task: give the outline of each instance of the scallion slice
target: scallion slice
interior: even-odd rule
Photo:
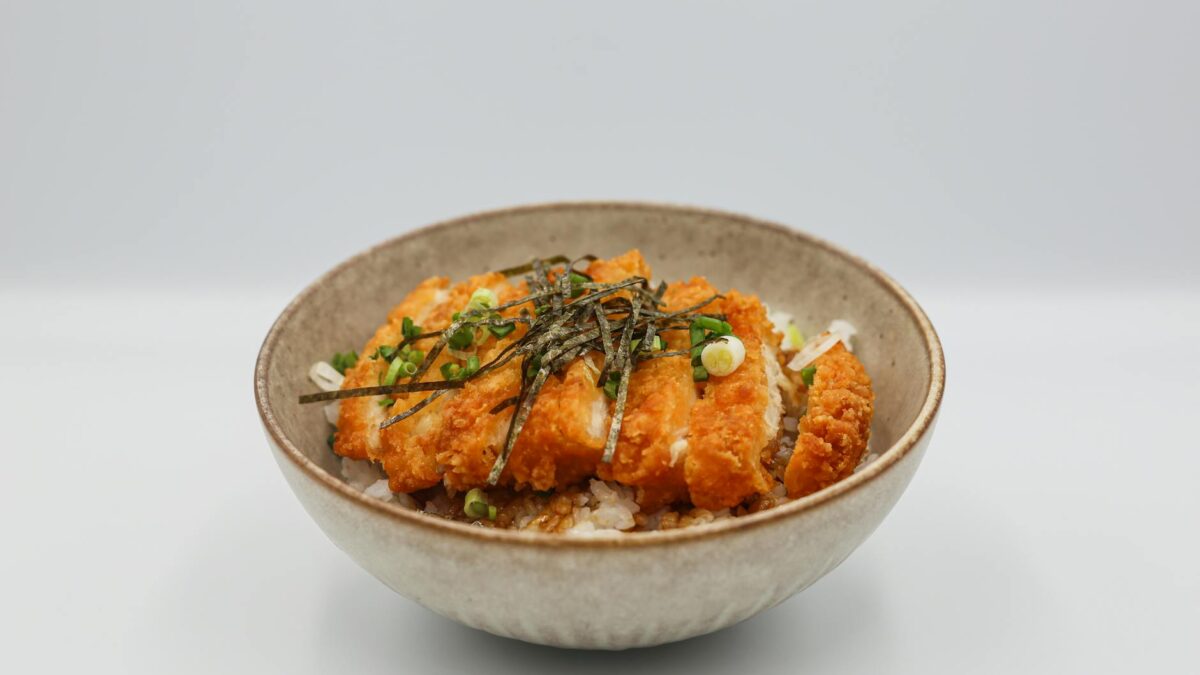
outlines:
[[[482,287],[475,290],[470,297],[466,308],[469,312],[494,308],[500,304],[498,297],[495,292],[486,287]]]
[[[605,394],[611,399],[616,400],[617,398],[619,382],[619,377],[615,373],[605,384],[603,388]]]
[[[730,375],[745,361],[745,347],[741,340],[733,336],[725,336],[710,343],[703,348],[701,355],[702,365],[709,374],[720,377]]]
[[[358,356],[354,350],[346,353],[336,352],[329,364],[340,373],[344,375],[346,370],[354,366],[357,362]]]
[[[411,340],[413,339],[422,332],[420,327],[415,324],[412,318],[407,316],[402,318],[402,335],[405,340]]]
[[[478,488],[473,488],[467,492],[464,502],[464,513],[468,516],[476,519],[489,517],[490,513],[489,505],[484,491]]]
[[[814,378],[816,370],[816,365],[810,365],[800,370],[801,379],[807,387],[813,386]]]
[[[725,334],[727,323],[715,318],[706,316],[698,316],[693,321],[693,325],[698,326],[703,329],[719,334]],[[729,332],[733,332],[730,326]]]
[[[401,374],[403,367],[407,362],[400,359],[394,359],[391,362],[381,382],[382,385],[387,386],[393,385]]]
[[[474,328],[470,326],[464,326],[456,331],[449,339],[448,344],[451,349],[459,350],[463,350],[471,345],[474,340]]]
[[[510,323],[495,325],[489,325],[488,329],[496,338],[502,338],[513,332],[516,327],[515,321]]]

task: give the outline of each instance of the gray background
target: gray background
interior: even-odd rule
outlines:
[[[0,522],[9,537],[0,560],[0,629],[13,640],[0,657],[14,672],[85,667],[92,672],[334,671],[649,672],[1195,672],[1200,665],[1198,449],[1190,422],[1199,406],[1200,275],[1196,272],[1200,214],[1200,4],[1184,2],[531,3],[0,2],[0,405],[9,447]],[[250,397],[250,366],[264,331],[294,291],[350,253],[412,227],[476,210],[544,200],[624,198],[708,205],[782,221],[842,244],[892,273],[927,307],[945,342],[951,379],[937,439],[911,490],[873,538],[840,568],[798,598],[722,634],[656,650],[604,655],[538,649],[460,628],[385,590],[328,543],[291,497],[264,449]]]

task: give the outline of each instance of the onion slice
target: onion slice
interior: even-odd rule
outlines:
[[[793,371],[799,371],[808,366],[820,356],[840,342],[844,343],[848,351],[853,351],[849,340],[858,332],[853,325],[843,320],[838,319],[831,322],[829,330],[809,340],[795,355],[786,366]]]
[[[318,361],[312,365],[308,373],[310,380],[319,388],[323,391],[327,392],[340,390],[344,381],[344,376],[340,373],[328,363],[323,361]]]

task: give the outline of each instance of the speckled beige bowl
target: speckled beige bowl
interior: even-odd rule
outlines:
[[[944,385],[944,361],[938,338],[922,310],[896,283],[865,262],[808,235],[738,215],[690,208],[636,203],[562,203],[491,212],[442,223],[395,238],[346,261],[304,290],[283,312],[265,339],[255,370],[255,397],[273,455],[300,502],[334,543],[393,590],[445,616],[497,635],[562,647],[616,649],[661,644],[715,631],[750,617],[804,589],[842,562],[881,522],[909,483],[930,440]],[[296,396],[312,388],[305,376],[310,364],[348,347],[361,345],[393,304],[420,280],[435,273],[458,278],[558,253],[612,255],[634,247],[642,249],[659,279],[675,280],[703,274],[719,287],[755,292],[772,307],[793,312],[805,333],[816,332],[834,318],[846,318],[860,330],[855,349],[873,378],[877,395],[871,447],[883,454],[851,478],[806,498],[753,515],[691,529],[587,538],[490,530],[441,520],[368,498],[339,480],[336,461],[325,442],[328,430],[319,406],[300,407]]]

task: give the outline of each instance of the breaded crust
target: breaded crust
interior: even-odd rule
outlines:
[[[800,421],[800,432],[794,453],[786,469],[785,482],[789,497],[798,498],[817,491],[850,475],[861,461],[868,443],[874,396],[870,379],[860,361],[840,343],[815,360],[816,371],[808,395],[807,411]]]
[[[611,403],[597,384],[597,372],[603,358],[598,354],[589,354],[568,365],[560,376],[548,378],[538,396],[507,464],[507,469],[517,487],[527,485],[540,490],[571,485],[595,474],[601,461],[611,415]],[[633,276],[650,277],[651,271],[641,252],[635,249],[613,258],[592,261],[586,271],[597,283],[615,283]]]
[[[597,469],[599,476],[638,488],[636,501],[648,512],[689,497],[684,472],[684,459],[691,410],[697,399],[690,361],[686,358],[660,358],[644,362],[632,373],[621,430],[611,466],[602,464]],[[712,296],[716,292],[702,279],[687,283],[668,285],[664,298],[667,312],[682,309]],[[687,350],[690,346],[688,331],[667,331],[661,335],[670,350]]]
[[[714,510],[737,506],[753,495],[768,493],[775,484],[763,461],[776,439],[780,406],[768,366],[779,344],[760,300],[733,290],[704,308],[705,313],[723,313],[746,348],[745,362],[730,375],[695,384],[689,359],[680,357],[645,360],[632,374],[623,422],[611,465],[600,461],[611,420],[612,403],[596,384],[602,353],[585,354],[548,380],[533,406],[499,484],[540,490],[569,487],[595,475],[637,488],[638,501],[646,511],[689,500],[698,508]],[[447,393],[413,416],[380,432],[377,426],[388,416],[404,411],[430,394],[395,395],[396,403],[387,411],[379,406],[380,396],[343,400],[334,448],[338,455],[381,462],[395,492],[412,492],[443,482],[451,492],[486,486],[487,477],[503,444],[514,406],[492,415],[491,410],[519,393],[523,376],[520,359]],[[869,378],[855,357],[839,345],[817,359],[817,370],[794,454],[785,472],[787,489],[793,498],[817,490],[852,473],[865,451],[873,405]],[[380,346],[399,344],[403,317],[410,316],[426,331],[444,329],[477,288],[490,287],[504,303],[527,295],[525,284],[513,285],[497,273],[476,276],[453,286],[444,278],[427,279],[389,313],[389,317],[363,349],[359,363],[348,371],[344,388],[375,385],[388,363],[367,358]],[[610,259],[593,261],[587,270],[597,282],[616,282],[635,275],[650,278],[651,270],[637,250]],[[700,277],[667,286],[667,310],[687,308],[716,294],[716,288]],[[479,359],[484,364],[527,331],[520,323],[510,335],[477,345]],[[686,329],[662,333],[671,350],[686,350],[691,346]],[[444,350],[425,378],[440,378],[438,367],[453,357]],[[414,346],[428,352],[436,340],[429,337]],[[517,317],[520,306],[504,311],[505,316]]]
[[[763,345],[772,330],[764,307],[757,297],[731,291],[709,311],[723,312],[745,347],[745,359],[741,366],[727,377],[710,377],[705,385],[703,398],[693,406],[690,419],[689,444],[685,474],[692,501],[698,507],[712,510],[736,506],[752,495],[768,492],[774,484],[762,460],[762,450],[771,441],[765,416],[771,404]]]
[[[451,391],[435,399],[422,410],[381,432],[381,462],[389,478],[389,485],[394,492],[409,492],[435,485],[443,479],[437,468],[437,459],[445,404],[458,393]],[[425,332],[443,329],[450,325],[454,313],[463,310],[476,289],[489,288],[499,295],[511,287],[504,276],[495,272],[472,277],[452,287],[443,302],[438,303],[428,314],[421,327]],[[431,394],[423,392],[395,395],[396,401],[387,413],[388,417],[404,411]],[[448,349],[444,349],[422,379],[430,380],[441,378],[440,366],[453,360]],[[427,352],[436,344],[437,338],[428,338],[414,343],[415,347]]]
[[[487,376],[470,380],[444,405],[442,429],[438,447],[437,460],[443,471],[443,481],[448,488],[458,491],[484,486],[498,452],[502,449],[512,407],[492,415],[491,410],[505,400],[518,395],[520,388],[520,359],[516,358]],[[491,341],[480,353],[481,362],[489,362],[505,347],[523,336],[527,329],[522,323],[513,332],[501,339]],[[501,305],[529,294],[527,285],[523,282],[498,293]],[[508,317],[518,317],[521,307],[513,307],[501,313]],[[501,484],[511,483],[511,474],[507,470],[501,477]]]
[[[444,277],[431,277],[422,282],[389,312],[388,320],[380,327],[363,348],[356,365],[346,371],[343,389],[376,386],[389,365],[383,360],[372,360],[368,357],[380,346],[398,344],[402,338],[402,320],[404,316],[413,317],[419,323],[424,322],[446,293],[451,283]],[[386,412],[378,403],[384,396],[371,396],[343,399],[341,403],[333,451],[341,456],[360,460],[378,460],[381,452],[379,425],[385,418]]]

